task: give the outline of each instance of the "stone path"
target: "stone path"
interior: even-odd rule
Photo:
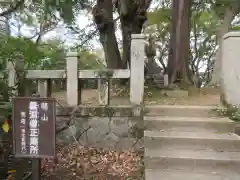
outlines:
[[[152,110],[144,118],[145,125],[147,130],[144,133],[145,137],[144,141],[145,145],[145,172],[146,180],[220,180],[240,180],[240,138],[234,133],[235,123],[227,118],[216,117],[212,111],[213,107],[207,106],[165,106],[147,106]]]

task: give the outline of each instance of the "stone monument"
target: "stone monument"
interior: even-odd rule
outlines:
[[[240,62],[240,31],[236,31],[234,32],[230,32],[224,35],[223,38],[222,47],[222,51],[221,58],[222,56],[221,67],[220,87],[221,89],[221,99],[223,103],[228,105],[239,106],[240,102],[240,72],[239,68]]]

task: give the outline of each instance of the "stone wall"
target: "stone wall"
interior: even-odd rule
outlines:
[[[140,149],[143,145],[143,117],[140,109],[138,108],[129,106],[121,107],[105,107],[107,106],[86,107],[80,106],[77,113],[76,111],[71,117],[71,124],[68,128],[61,132],[57,134],[57,143],[70,143],[76,139],[81,145],[94,147],[117,149],[127,149],[131,148],[136,149]],[[66,113],[63,117],[64,112],[62,110],[60,116],[60,113],[57,117],[57,129],[61,129],[62,125],[69,120],[70,116],[66,116]],[[135,113],[140,112],[137,114]]]
[[[240,40],[240,31],[235,31],[237,32],[230,32],[225,35],[224,34],[222,45],[222,51],[221,72],[221,98],[222,102],[226,105],[239,106],[240,104],[240,90],[239,92],[240,84],[240,77],[239,62],[240,50],[239,52]]]

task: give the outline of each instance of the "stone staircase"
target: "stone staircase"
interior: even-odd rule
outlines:
[[[162,73],[154,73],[152,74],[148,74],[146,77],[146,79],[152,79],[158,88],[164,88],[164,77]]]
[[[240,180],[240,137],[233,133],[235,128],[235,123],[227,118],[217,117],[212,110],[214,107],[194,106],[147,106],[151,110],[144,118],[146,129],[144,133],[145,153],[145,174],[146,180]]]

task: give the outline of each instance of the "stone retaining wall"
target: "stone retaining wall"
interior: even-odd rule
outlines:
[[[57,135],[57,143],[69,143],[76,138],[81,145],[95,147],[117,149],[127,149],[131,148],[138,149],[143,147],[143,117],[141,112],[138,108],[130,106],[120,107],[113,107],[97,106],[95,107],[80,107],[75,113],[75,117],[72,113],[72,122],[69,128],[63,131]],[[57,116],[57,129],[59,129],[63,124],[69,120],[70,116],[66,117],[66,110],[65,112],[65,116],[63,116],[64,112],[62,109],[61,113],[59,112],[62,116]]]

